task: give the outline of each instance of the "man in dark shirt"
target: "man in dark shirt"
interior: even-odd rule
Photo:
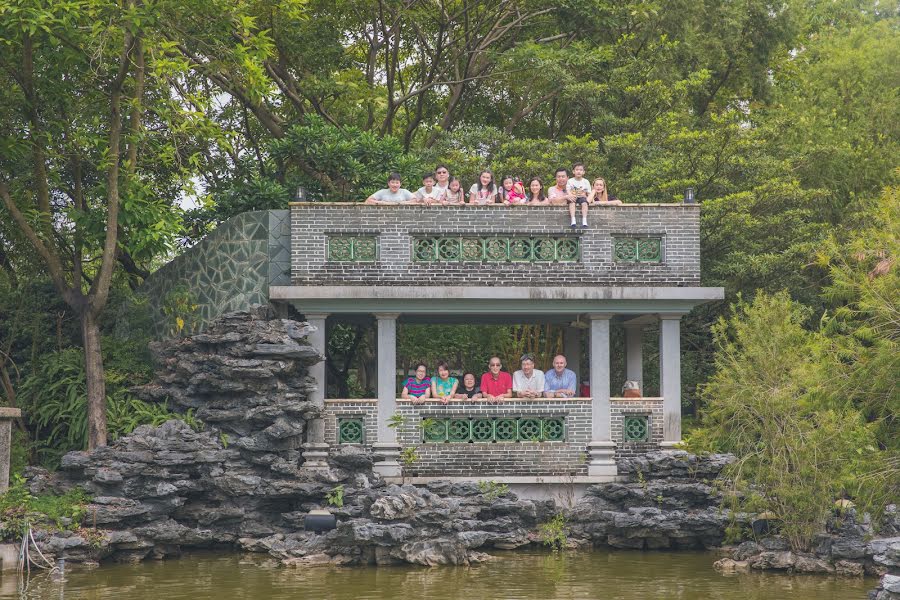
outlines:
[[[473,373],[465,373],[463,377],[463,381],[462,385],[458,387],[455,395],[455,399],[465,400],[466,399],[480,399],[482,396],[480,387],[476,385],[475,377]]]

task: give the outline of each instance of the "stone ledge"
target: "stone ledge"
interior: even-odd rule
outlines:
[[[522,484],[537,485],[546,484],[550,485],[567,484],[592,484],[618,482],[627,482],[629,477],[619,476],[463,476],[456,477],[440,476],[429,476],[425,477],[389,477],[384,479],[388,483],[422,485],[436,482],[467,483],[493,482],[500,484]]]
[[[17,418],[21,417],[21,409],[17,408],[4,407],[0,407],[0,419],[10,419]]]

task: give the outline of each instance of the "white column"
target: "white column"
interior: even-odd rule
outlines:
[[[583,377],[580,370],[581,346],[581,329],[572,327],[566,327],[563,331],[563,352],[567,360],[568,368],[574,372],[577,376],[576,387],[576,395],[578,395],[580,384]],[[547,366],[552,369],[552,364]]]
[[[615,476],[618,470],[614,459],[615,445],[611,438],[610,379],[610,314],[591,314],[590,319],[590,383],[592,398],[592,438],[588,446],[589,461],[588,472],[589,476]]]
[[[0,495],[8,490],[11,455],[11,443],[12,421],[21,417],[21,410],[17,408],[4,407],[0,407]],[[0,566],[0,568],[11,567],[11,563]]]
[[[670,447],[681,441],[681,376],[680,353],[680,315],[662,314],[660,318],[660,388],[663,399],[663,442],[661,446]]]
[[[314,390],[309,393],[309,399],[319,411],[324,414],[326,386],[326,368],[325,359],[327,339],[326,334],[326,320],[328,315],[324,313],[305,313],[306,321],[315,328],[308,336],[309,343],[323,356],[323,360],[309,367],[309,375],[315,382],[316,386]],[[308,468],[327,468],[328,446],[325,442],[324,433],[325,429],[324,418],[320,417],[307,422],[306,439],[303,455],[304,460],[303,467]]]
[[[395,414],[397,393],[396,384],[396,323],[399,313],[380,313],[375,315],[377,322],[377,389],[378,393],[377,412],[377,441],[373,446],[376,455],[383,457],[381,461],[375,463],[373,469],[384,477],[400,477],[401,467],[398,460],[400,451],[395,430],[389,426],[389,419]]]
[[[626,361],[626,379],[630,381],[636,381],[640,383],[640,388],[643,394],[644,389],[642,366],[642,326],[638,325],[627,325],[625,329]]]

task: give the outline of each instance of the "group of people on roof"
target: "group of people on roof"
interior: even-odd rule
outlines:
[[[576,214],[579,206],[582,219],[581,228],[587,228],[588,206],[593,205],[622,205],[621,201],[608,193],[606,182],[603,178],[595,178],[592,183],[585,177],[585,166],[581,163],[575,163],[572,168],[572,177],[566,167],[557,168],[555,175],[555,184],[546,191],[540,178],[532,177],[526,186],[523,180],[513,176],[505,176],[498,185],[491,170],[482,171],[477,182],[471,185],[467,193],[463,191],[462,183],[443,165],[438,165],[434,172],[426,173],[422,179],[422,187],[413,192],[403,188],[400,174],[392,173],[388,179],[388,187],[377,191],[367,198],[366,204],[394,205],[407,204],[436,205],[489,205],[494,204],[513,205],[553,205],[568,206],[572,229],[577,227]]]
[[[479,384],[472,372],[463,374],[462,382],[450,375],[448,364],[444,361],[437,363],[437,374],[432,377],[427,376],[428,366],[421,362],[415,366],[415,375],[408,377],[403,386],[401,398],[410,400],[415,404],[423,403],[430,398],[437,399],[446,404],[453,400],[482,399],[492,402],[500,403],[509,398],[574,398],[579,391],[576,373],[567,368],[566,356],[556,355],[552,362],[552,369],[545,372],[535,368],[535,359],[533,354],[524,354],[521,358],[521,369],[512,374],[502,370],[502,360],[496,356],[490,358],[487,372],[482,375]],[[581,389],[582,396],[589,396],[589,390]]]

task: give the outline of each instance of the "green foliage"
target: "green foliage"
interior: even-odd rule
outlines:
[[[418,453],[416,447],[406,447],[401,451],[400,456],[400,462],[407,468],[412,466],[420,459],[420,455]]]
[[[509,493],[510,490],[508,485],[491,480],[492,481],[480,481],[478,485],[479,491],[483,494],[484,498],[490,502],[493,502],[499,498],[504,496]]]
[[[786,292],[770,296],[760,292],[752,303],[740,301],[733,307],[731,317],[719,321],[712,330],[719,350],[715,360],[716,372],[702,391],[706,404],[702,426],[691,439],[688,447],[733,452],[739,459],[726,471],[734,486],[728,501],[732,508],[756,512],[769,511],[782,525],[782,532],[795,549],[808,549],[815,535],[821,531],[835,499],[847,494],[864,499],[872,493],[873,483],[859,479],[883,458],[872,431],[856,408],[831,393],[830,383],[833,374],[821,336],[802,328],[810,311],[790,299]]]
[[[327,504],[339,508],[343,507],[344,503],[344,485],[338,485],[327,493],[326,498]]]
[[[388,420],[387,423],[388,427],[392,429],[396,429],[401,428],[406,424],[407,420],[404,416],[398,413],[394,413]]]
[[[19,402],[35,428],[35,448],[46,464],[52,465],[67,451],[84,448],[87,442],[86,405],[86,389],[83,354],[79,348],[69,348],[42,356],[41,365],[24,379],[19,389]],[[149,404],[130,395],[126,387],[136,383],[132,373],[119,372],[113,368],[106,368],[106,376],[108,428],[111,440],[134,431],[137,426],[147,424],[155,426],[173,418],[182,420],[197,429],[200,425],[190,410],[185,414],[172,413],[164,404]]]
[[[562,513],[558,513],[554,518],[547,522],[539,525],[538,534],[540,541],[554,552],[557,552],[565,549],[568,541],[568,531],[566,518]]]
[[[60,529],[77,530],[86,514],[86,505],[91,499],[81,488],[75,488],[61,495],[49,494],[31,495],[23,478],[17,475],[12,478],[11,485],[5,494],[0,495],[0,539],[20,539],[27,523],[40,523]]]

